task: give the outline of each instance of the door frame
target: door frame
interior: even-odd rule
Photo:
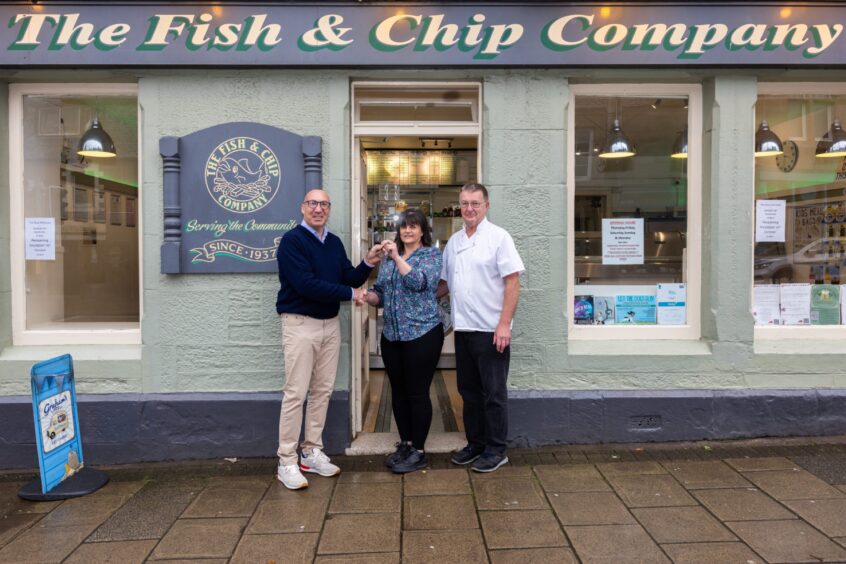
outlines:
[[[361,183],[360,150],[360,136],[402,137],[433,136],[477,137],[477,181],[483,182],[482,155],[482,141],[483,85],[480,81],[350,81],[350,180],[351,257],[353,264],[357,264],[363,259],[360,242],[367,223],[362,223],[361,186],[367,186]],[[467,123],[445,122],[425,122],[389,124],[382,122],[375,125],[361,124],[356,121],[356,87],[395,89],[399,90],[419,88],[478,88],[478,115],[475,122]],[[362,362],[362,347],[369,354],[369,338],[375,338],[375,335],[364,336],[360,330],[363,312],[354,306],[351,313],[351,334],[350,427],[353,440],[362,430],[364,417],[361,384],[366,363]]]

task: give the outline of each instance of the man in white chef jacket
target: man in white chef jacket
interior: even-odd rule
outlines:
[[[512,320],[518,303],[520,286],[519,278],[525,268],[509,233],[485,219],[490,205],[487,188],[478,183],[468,183],[461,188],[459,200],[464,227],[450,238],[444,252],[441,279],[446,282],[450,293],[453,326],[455,330],[456,363],[458,388],[464,402],[463,417],[468,445],[452,454],[452,463],[463,465],[472,464],[472,470],[479,472],[492,472],[508,462],[506,447],[508,427],[507,404],[507,378],[509,366]]]

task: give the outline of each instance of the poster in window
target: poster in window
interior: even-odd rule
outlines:
[[[74,187],[74,206],[73,215],[74,221],[86,223],[89,221],[90,216],[89,207],[90,209],[88,191],[86,188]]]
[[[93,215],[95,223],[106,223],[106,212],[105,193],[102,189],[96,190],[95,188],[94,195]]]
[[[119,194],[110,194],[109,210],[110,224],[118,226],[123,224],[122,218],[121,197]]]
[[[136,202],[135,198],[126,197],[126,227],[136,227]]]

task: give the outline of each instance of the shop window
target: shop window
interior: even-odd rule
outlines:
[[[11,177],[13,308],[13,336],[15,344],[140,343],[139,243],[138,106],[135,85],[13,85],[10,90],[10,121],[13,125],[11,138]]]
[[[829,84],[761,84],[755,114],[755,227],[753,308],[756,338],[818,338],[823,334],[839,337],[846,336],[846,319],[844,315],[846,280],[846,137],[839,123],[846,118],[846,87]]]
[[[641,85],[578,85],[571,87],[570,121],[574,126],[569,141],[569,297],[570,339],[695,339],[699,338],[700,254],[700,190],[699,185],[701,124],[700,117],[701,100],[699,86]]]

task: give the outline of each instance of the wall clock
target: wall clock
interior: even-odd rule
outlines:
[[[776,161],[777,167],[783,172],[787,173],[792,171],[795,167],[798,160],[798,148],[795,142],[789,140],[783,142],[783,154],[777,156]]]

